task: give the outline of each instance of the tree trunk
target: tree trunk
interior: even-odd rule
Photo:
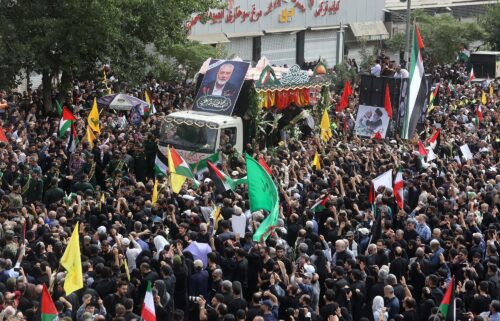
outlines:
[[[53,110],[52,105],[52,85],[50,72],[47,70],[43,70],[42,75],[43,98],[43,105],[44,107],[43,110],[45,116]]]

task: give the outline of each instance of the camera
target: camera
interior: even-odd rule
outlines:
[[[188,296],[188,301],[191,303],[198,303],[200,298],[199,296]]]

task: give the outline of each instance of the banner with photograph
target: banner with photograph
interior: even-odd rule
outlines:
[[[368,106],[364,105],[359,105],[358,111],[355,124],[355,131],[357,135],[364,137],[372,137],[378,132],[380,132],[382,138],[385,138],[388,130],[390,120],[386,111],[383,107]]]
[[[231,115],[243,84],[249,66],[248,62],[239,61],[217,60],[212,59],[203,79],[199,89],[192,109],[196,111],[201,111],[210,112],[223,115]]]

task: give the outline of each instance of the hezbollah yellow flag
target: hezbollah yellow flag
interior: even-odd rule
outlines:
[[[314,166],[316,170],[320,170],[321,168],[320,160],[318,152],[316,152],[312,163],[311,165],[313,168]]]
[[[330,122],[328,114],[326,108],[323,113],[320,125],[320,135],[321,139],[325,142],[329,140],[332,136],[332,132],[330,126]]]
[[[99,134],[102,132],[100,132],[99,117],[99,112],[97,106],[96,98],[94,98],[93,106],[88,117],[88,126],[95,132]]]
[[[87,126],[86,133],[86,139],[88,142],[91,148],[95,147],[94,146],[94,142],[96,138],[96,137],[94,133],[90,127],[91,126]]]
[[[179,192],[187,177],[180,175],[176,174],[175,166],[170,149],[168,146],[167,151],[168,155],[168,165],[169,173],[170,185],[174,193],[179,193]]]
[[[490,97],[494,98],[493,97],[494,95],[494,91],[493,84],[491,81],[489,88],[489,93]]]
[[[486,105],[487,101],[486,93],[483,91],[482,92],[481,103],[484,105]]]
[[[221,208],[219,207],[218,206],[215,210],[213,217],[214,217],[214,234],[218,229],[218,225],[219,223],[223,218],[221,214]]]
[[[152,200],[152,204],[156,204],[158,200],[158,182],[159,181],[155,180],[154,187],[153,186]]]
[[[151,106],[151,101],[147,91],[145,91],[145,100],[148,105],[148,107]]]
[[[70,240],[62,257],[60,263],[66,270],[66,275],[64,283],[64,289],[67,295],[78,290],[78,289],[83,288],[83,279],[81,257],[79,241],[79,227],[78,221],[71,236]]]

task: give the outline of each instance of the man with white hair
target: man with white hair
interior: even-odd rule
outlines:
[[[416,217],[417,222],[416,226],[416,230],[422,239],[426,242],[428,242],[431,238],[431,231],[429,227],[426,222],[427,221],[427,217],[425,214],[421,214]]]
[[[348,241],[343,239],[342,239],[335,241],[335,253],[332,258],[332,261],[335,265],[338,260],[342,260],[345,264],[346,261],[350,259],[354,260],[356,258],[355,257],[352,252],[348,249]]]

